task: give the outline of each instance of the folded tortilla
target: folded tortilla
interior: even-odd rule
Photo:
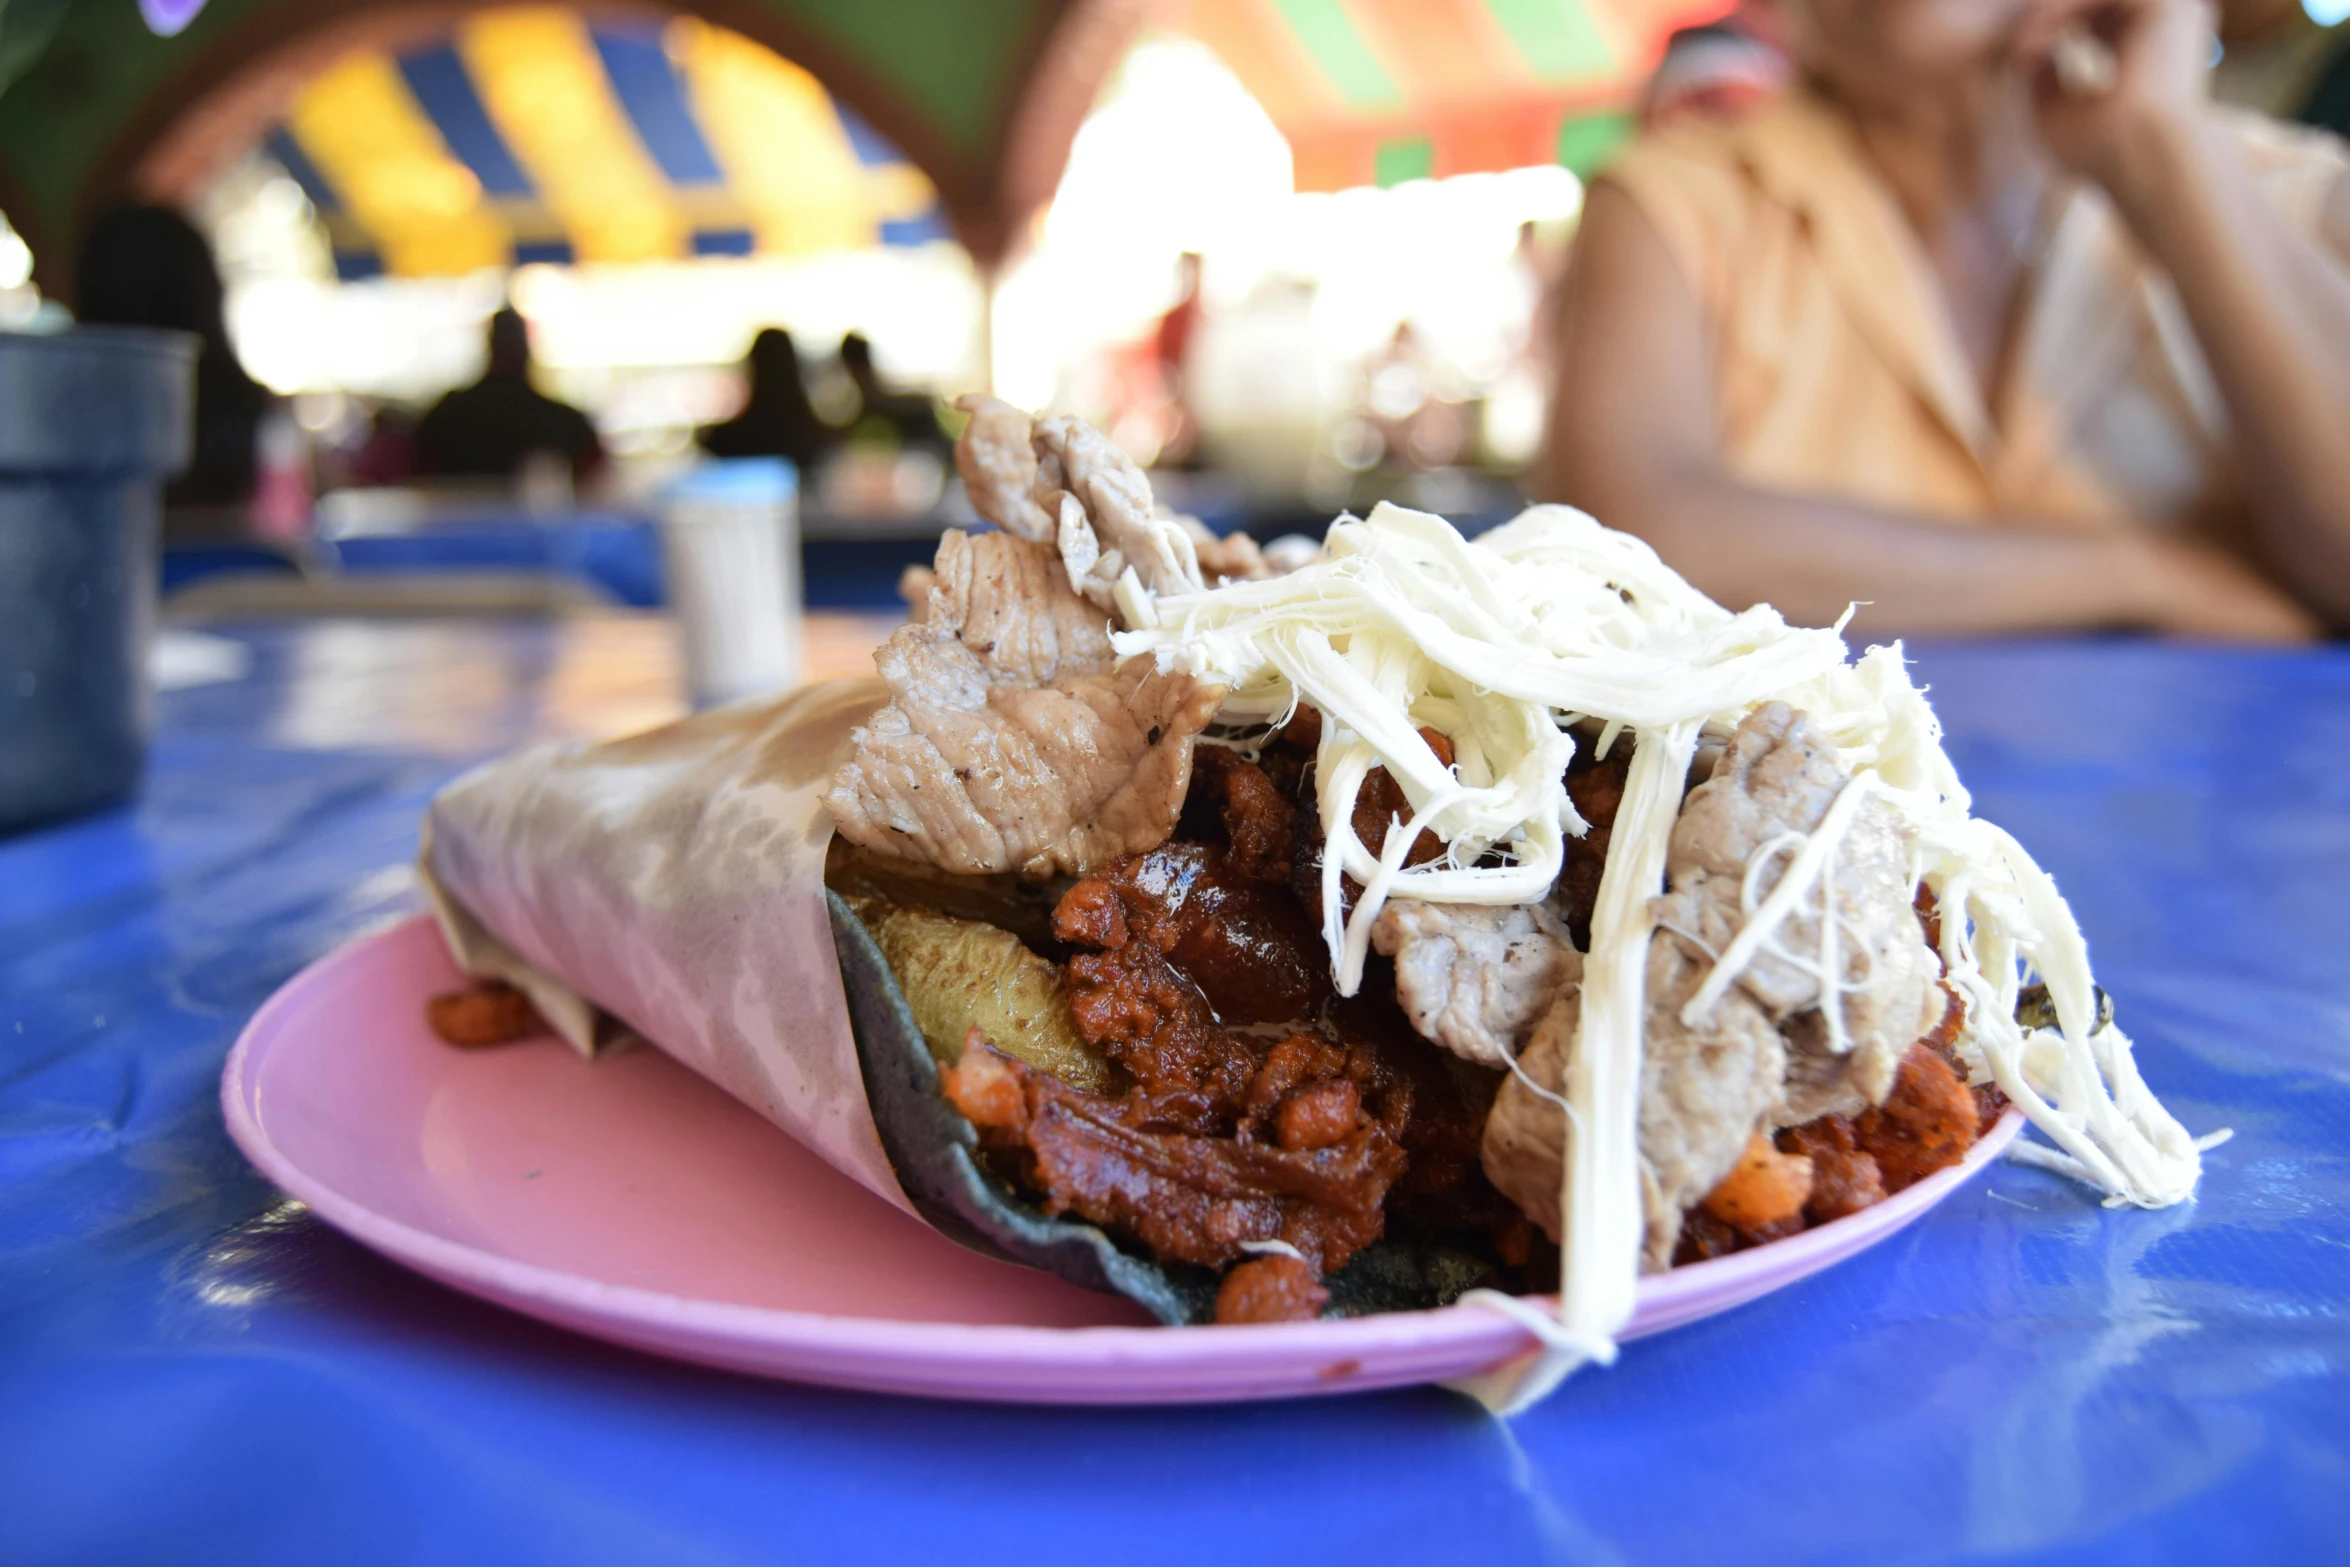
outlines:
[[[477,769],[448,786],[431,802],[421,854],[422,877],[453,957],[469,975],[507,980],[529,995],[551,1026],[586,1056],[638,1035],[750,1106],[857,1183],[900,1208],[915,1211],[875,1129],[845,1000],[823,878],[834,823],[823,798],[850,745],[849,731],[888,699],[880,680],[857,677],[721,708],[621,741],[536,747]]]

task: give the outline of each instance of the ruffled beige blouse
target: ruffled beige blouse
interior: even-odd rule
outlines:
[[[2226,414],[2171,284],[2140,252],[2103,194],[2083,184],[2062,197],[2030,283],[2021,333],[1996,398],[1988,401],[1958,341],[1923,247],[1833,108],[1797,91],[1736,120],[1687,121],[1631,144],[1604,175],[1629,195],[1659,233],[1699,298],[1712,346],[1723,457],[1732,473],[1760,487],[1838,497],[1967,523],[2026,518],[2086,527],[2204,524],[2223,531],[2239,511],[2226,456]],[[2290,224],[2316,235],[2332,183],[2350,173],[2350,150],[2330,136],[2225,111],[2263,188]]]

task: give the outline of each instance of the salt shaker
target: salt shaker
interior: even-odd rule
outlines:
[[[668,492],[660,522],[668,601],[680,631],[691,701],[700,709],[785,689],[802,677],[803,601],[799,553],[796,470],[780,457],[709,462],[680,479]]]

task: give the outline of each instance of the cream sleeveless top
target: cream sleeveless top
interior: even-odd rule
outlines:
[[[2099,191],[2081,184],[2062,197],[2028,288],[2019,336],[1995,401],[1988,400],[1957,339],[1925,251],[1835,110],[1799,90],[1735,120],[1689,121],[1629,145],[1603,176],[1628,194],[1662,237],[1700,301],[1713,354],[1718,425],[1726,467],[1757,487],[1832,496],[1969,523],[2021,517],[2091,529],[2145,523],[2231,532],[2240,511],[2227,459],[2226,414],[2176,295]],[[2335,138],[2227,110],[2261,187],[2290,224],[2316,235],[2332,184],[2350,173],[2350,150]]]

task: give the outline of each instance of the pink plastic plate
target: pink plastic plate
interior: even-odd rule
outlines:
[[[445,1047],[424,1027],[424,1001],[461,983],[431,922],[420,917],[349,945],[300,973],[258,1012],[227,1061],[222,1087],[227,1127],[243,1151],[280,1187],[359,1242],[454,1287],[585,1334],[691,1361],[789,1379],[908,1394],[1050,1403],[1162,1403],[1281,1397],[1432,1382],[1472,1373],[1532,1347],[1522,1328],[1477,1307],[1282,1326],[1162,1329],[1127,1302],[965,1250],[865,1192],[705,1081],[649,1049],[590,1064],[550,1038],[479,1052]],[[2012,1114],[1964,1162],[1858,1215],[1757,1250],[1643,1279],[1630,1337],[1678,1326],[1781,1288],[1884,1239],[1946,1196],[2011,1141],[2021,1119]]]

